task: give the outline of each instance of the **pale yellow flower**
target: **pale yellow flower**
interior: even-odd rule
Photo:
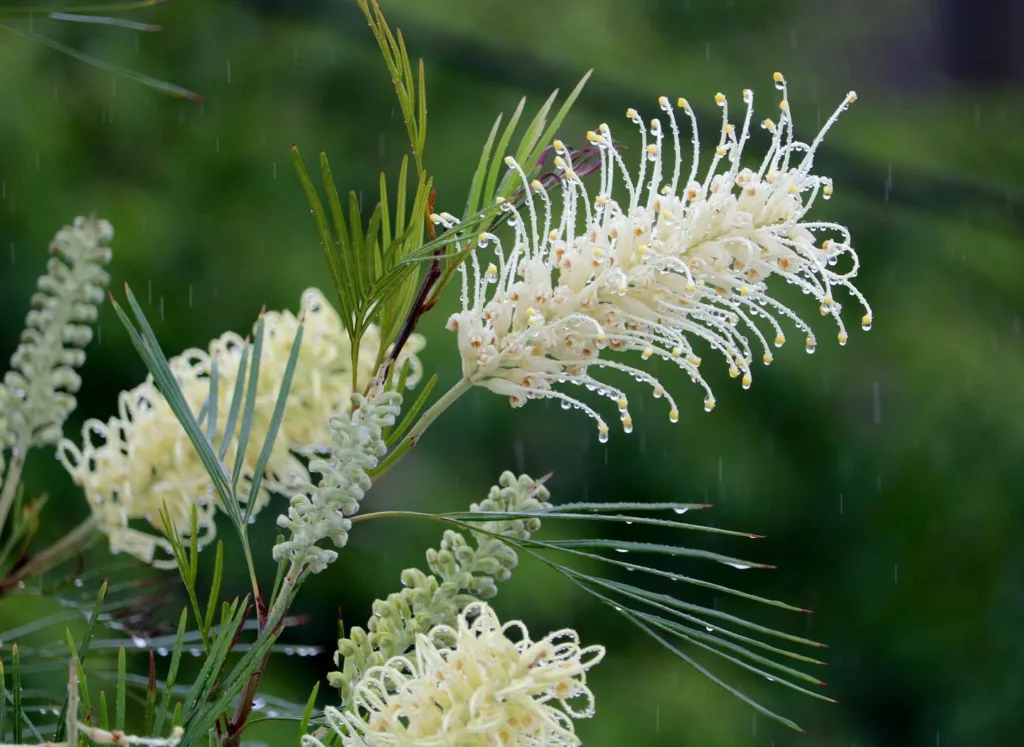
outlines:
[[[83,427],[81,448],[65,438],[58,447],[58,458],[84,492],[102,531],[108,535],[112,552],[125,552],[158,566],[174,565],[159,512],[165,504],[179,535],[188,535],[193,505],[197,510],[199,530],[191,540],[203,547],[214,538],[217,501],[205,467],[150,375],[144,383],[118,396],[118,414],[107,421],[88,420]],[[268,502],[271,493],[287,492],[310,479],[306,466],[298,457],[331,450],[331,435],[327,424],[333,415],[348,411],[352,389],[351,343],[336,312],[316,288],[303,293],[300,316],[304,318],[305,330],[283,419],[253,511],[254,515]],[[259,454],[269,428],[300,317],[286,311],[267,313],[252,430],[242,461],[238,501],[246,501]],[[245,340],[231,331],[210,343],[209,352],[191,348],[168,362],[193,412],[198,414],[209,398],[211,366],[216,359],[219,379],[215,447],[222,443],[233,394],[240,372]],[[372,328],[363,339],[356,362],[360,387],[369,381],[380,344],[379,332]],[[399,359],[411,361],[410,387],[418,381],[421,367],[415,354],[424,344],[416,335]],[[230,472],[236,461],[237,441],[231,440],[224,461]]]
[[[560,630],[534,642],[524,624],[517,621],[502,624],[489,605],[475,601],[459,615],[455,628],[441,625],[417,637],[414,651],[408,656],[396,656],[383,665],[369,668],[353,689],[350,710],[328,709],[327,718],[345,745],[445,747],[554,747],[580,744],[572,719],[592,717],[595,700],[586,683],[586,672],[604,657],[603,646],[580,647],[577,633],[570,629]]]
[[[520,207],[507,200],[500,204],[516,234],[510,250],[494,234],[481,233],[476,251],[463,271],[462,310],[451,317],[448,328],[456,332],[466,378],[510,398],[513,407],[535,398],[558,398],[564,407],[581,409],[597,419],[601,441],[609,436],[603,417],[558,385],[580,385],[615,400],[626,433],[634,427],[623,390],[606,382],[601,369],[617,370],[651,386],[656,397],[666,397],[672,422],[679,420],[677,405],[658,380],[641,367],[610,358],[604,349],[638,352],[644,360],[654,355],[679,366],[704,390],[705,409],[711,411],[716,401],[699,368],[705,349],[724,357],[730,374],[750,387],[754,357],[772,362],[770,339],[779,347],[785,340],[783,322],[802,332],[808,353],[818,344],[811,327],[774,295],[775,277],[799,288],[837,323],[839,345],[849,338],[833,289],[840,288],[863,306],[862,327],[869,328],[873,317],[865,300],[852,283],[859,265],[846,227],[806,217],[818,198],[829,199],[833,181],[813,172],[814,155],[828,129],[855,98],[852,91],[810,144],[796,140],[784,79],[776,73],[776,86],[783,92],[778,122],[762,121],[772,140],[758,170],[741,167],[741,157],[750,135],[753,92],[743,91],[746,112],[741,128],[730,122],[725,95],[715,96],[724,116],[719,139],[705,174],[698,175],[700,150],[694,113],[684,98],[676,103],[691,123],[693,149],[687,176],[674,108],[665,96],[658,101],[669,125],[654,118],[647,124],[633,108],[626,113],[642,134],[642,154],[638,168],[627,167],[605,123],[587,137],[601,154],[600,181],[593,197],[569,164],[569,151],[555,140],[556,166],[563,172],[561,195],[549,194],[539,181],[531,182]],[[505,163],[526,183],[525,171],[510,156]],[[434,219],[449,226],[455,220],[443,213]],[[493,254],[496,260],[485,267],[480,255]]]

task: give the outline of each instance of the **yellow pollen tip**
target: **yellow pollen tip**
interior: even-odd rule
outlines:
[[[686,291],[691,292],[695,291],[696,287],[694,283],[692,282],[687,282],[686,286],[685,287]]]
[[[506,198],[502,197],[503,196],[498,196],[495,201],[498,204],[502,204],[506,202]]]
[[[749,287],[747,286],[742,286],[738,289],[740,294],[745,296],[749,294]]]
[[[833,186],[831,185],[825,185],[823,188],[823,193],[827,196],[831,196],[833,193]]]
[[[766,129],[772,129],[775,125],[774,121],[770,118],[767,118],[762,121],[762,127]]]
[[[789,104],[788,100],[784,99],[779,104],[780,111],[787,112],[789,111]]]
[[[852,91],[850,91],[847,96],[847,100],[849,103],[853,103],[857,101],[857,96],[856,92]]]
[[[552,144],[555,150],[559,152],[566,150],[564,144],[560,139],[555,139]]]
[[[677,108],[687,109],[689,108],[689,104],[686,98],[681,97],[677,99]]]
[[[602,331],[597,334],[597,339],[600,341],[605,341],[607,338],[607,334],[603,331]]]
[[[626,397],[622,397],[618,399],[617,404],[620,410],[625,410],[628,406],[628,401]]]
[[[723,157],[727,154],[728,150],[725,146],[721,146],[716,148],[716,153],[719,157]]]
[[[777,72],[773,73],[773,79],[776,83],[780,83],[784,81],[784,77],[781,72]]]
[[[743,387],[748,388],[752,385],[752,377],[748,374],[744,374],[742,378],[742,383]]]
[[[798,186],[795,184],[791,184],[788,189],[789,193],[792,194],[796,194],[800,191],[799,190]]]
[[[588,131],[586,137],[588,141],[599,144],[603,142],[604,138],[600,135],[593,131]]]
[[[531,189],[539,192],[543,190],[543,186],[540,181],[535,179],[530,183]]]
[[[673,408],[669,413],[669,418],[670,422],[674,423],[678,422],[679,418],[679,413],[677,409]]]
[[[686,361],[692,365],[696,367],[700,366],[702,362],[701,358],[697,356],[689,353],[686,357]]]
[[[653,144],[648,145],[646,150],[649,155],[656,155],[658,151],[657,146]]]
[[[765,352],[762,359],[765,365],[770,365],[773,361],[773,355],[769,352]]]
[[[740,373],[738,368],[734,364],[729,367],[729,374],[730,378],[734,378],[738,377]]]
[[[660,96],[658,100],[659,106],[664,107],[669,107],[669,99],[665,96]]]
[[[626,110],[626,116],[631,119],[635,119],[639,116],[637,111],[631,107]]]
[[[848,341],[848,334],[844,332],[840,332],[838,335],[838,341],[840,345],[845,345]]]
[[[784,335],[780,334],[778,334],[775,338],[775,344],[780,346],[784,344],[785,343],[785,339]]]
[[[671,356],[674,358],[679,358],[682,354],[682,350],[678,347],[674,347],[671,351]]]
[[[602,433],[607,434],[609,429],[607,425],[606,425],[603,421],[598,424],[598,429],[600,433]]]
[[[720,105],[724,103],[726,99],[725,95],[719,92],[715,96],[715,102]]]
[[[509,167],[515,167],[516,163],[515,159],[511,156],[507,156],[504,159],[504,163]]]
[[[570,179],[575,179],[577,176],[576,172],[572,169],[570,168],[566,168],[565,171],[566,176]]]

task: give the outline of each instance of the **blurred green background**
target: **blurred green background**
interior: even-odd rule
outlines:
[[[439,208],[460,214],[480,149],[495,116],[528,95],[532,112],[554,88],[569,91],[589,67],[597,70],[559,136],[573,144],[600,121],[620,122],[627,105],[653,116],[658,95],[687,96],[709,135],[718,131],[714,93],[756,89],[761,117],[775,111],[772,71],[787,74],[798,134],[808,140],[851,87],[860,99],[831,132],[818,158],[819,171],[835,177],[836,197],[817,214],[850,226],[863,268],[858,286],[874,305],[875,326],[840,349],[824,322],[813,358],[791,342],[744,392],[721,366],[705,366],[719,403],[712,415],[702,412],[700,391],[668,369],[658,372],[680,401],[681,422],[673,426],[647,392],[634,389],[636,431],[599,445],[590,420],[541,402],[513,412],[503,397],[473,391],[435,424],[419,448],[372,492],[372,505],[453,510],[480,499],[504,468],[538,476],[551,470],[553,500],[707,500],[716,506],[697,520],[769,535],[753,547],[734,539],[694,539],[703,547],[779,565],[776,571],[747,571],[680,563],[676,569],[815,610],[801,617],[723,597],[719,608],[826,642],[830,706],[754,679],[722,662],[702,660],[723,677],[805,726],[805,736],[768,722],[543,567],[525,561],[496,600],[502,616],[523,618],[535,633],[569,625],[610,652],[591,677],[599,716],[578,726],[585,745],[967,746],[1019,744],[1024,692],[1024,320],[1024,67],[1013,45],[1024,19],[1013,3],[911,0],[517,0],[380,0],[392,25],[402,27],[413,55],[425,57],[430,101],[427,164],[436,178]],[[98,213],[115,225],[114,289],[127,281],[145,301],[165,351],[201,346],[227,329],[247,331],[261,307],[295,309],[305,286],[330,287],[315,230],[288,156],[294,142],[309,158],[326,149],[340,187],[365,192],[369,208],[381,169],[394,174],[406,144],[386,70],[354,0],[223,2],[177,0],[133,17],[165,27],[157,34],[36,19],[34,29],[105,60],[198,91],[204,103],[172,99],[2,32],[0,45],[0,355],[12,352],[51,235],[77,214]],[[340,561],[308,584],[295,610],[310,618],[286,640],[332,650],[339,608],[349,624],[365,622],[371,600],[398,588],[398,574],[439,540],[434,525],[374,522],[359,526]],[[73,433],[83,417],[106,417],[145,371],[108,305],[89,353]],[[52,495],[43,535],[55,537],[86,515],[83,500],[44,452],[30,461],[28,487]],[[328,657],[274,658],[264,689],[298,703],[331,666]],[[458,297],[424,319],[425,361],[446,386],[459,376],[453,336],[442,328]],[[253,531],[268,574],[273,525],[269,508]],[[270,726],[252,731],[253,742],[289,743],[295,728]],[[37,612],[0,605],[0,628],[7,629]],[[793,305],[813,322],[816,309],[792,293]],[[144,674],[147,657],[133,648],[129,665]],[[245,593],[241,572],[226,591]],[[229,557],[237,545],[223,526]]]

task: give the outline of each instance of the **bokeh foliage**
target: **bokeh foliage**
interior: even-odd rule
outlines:
[[[817,162],[836,180],[836,195],[819,213],[850,226],[864,266],[860,286],[875,307],[874,330],[853,332],[845,350],[822,338],[814,357],[788,345],[748,392],[708,365],[719,406],[706,415],[697,390],[666,368],[665,384],[680,392],[681,422],[673,426],[645,392],[635,391],[637,431],[600,445],[584,419],[540,403],[514,412],[495,394],[473,392],[436,423],[416,451],[374,490],[375,507],[459,509],[480,498],[502,469],[553,474],[553,500],[708,500],[717,506],[704,520],[769,535],[743,553],[779,566],[775,571],[721,569],[719,581],[816,610],[807,618],[694,594],[693,598],[828,642],[830,706],[733,674],[732,679],[808,729],[803,737],[766,723],[541,566],[526,562],[496,600],[502,616],[521,616],[536,630],[576,625],[585,642],[604,642],[610,655],[592,676],[600,716],[580,729],[586,745],[942,745],[1013,744],[1024,692],[1024,511],[1019,487],[1024,481],[1024,390],[1015,385],[1024,371],[1023,140],[1012,136],[1024,116],[1022,95],[996,86],[960,85],[927,61],[892,54],[900,28],[914,34],[926,0],[873,4],[743,0],[521,0],[513,6],[493,0],[381,0],[392,26],[401,27],[412,54],[426,59],[431,129],[426,158],[442,209],[460,214],[479,152],[497,112],[510,112],[524,93],[538,106],[556,85],[567,93],[589,67],[597,69],[558,135],[574,145],[599,121],[619,122],[630,104],[651,117],[659,94],[687,96],[709,133],[719,126],[713,94],[754,87],[764,117],[775,109],[771,72],[787,73],[798,132],[808,136],[851,87],[860,99],[831,132]],[[327,0],[299,5],[194,1],[165,4],[139,16],[165,27],[161,34],[35,20],[35,30],[99,57],[203,94],[203,104],[168,98],[7,34],[0,44],[0,355],[12,350],[50,235],[72,215],[96,211],[115,225],[114,282],[131,282],[168,352],[199,346],[227,329],[248,330],[261,306],[296,308],[303,287],[331,285],[312,218],[291,164],[289,147],[328,152],[338,189],[364,195],[369,215],[383,169],[396,175],[407,137],[376,45],[354,1]],[[371,600],[396,588],[400,569],[415,564],[437,539],[434,527],[375,522],[360,526],[339,563],[308,584],[298,607],[311,621],[285,635],[291,642],[333,647],[338,609],[352,622],[365,621]],[[108,306],[86,363],[78,417],[105,417],[145,370]],[[450,293],[423,321],[425,363],[450,384],[458,376],[454,338],[441,327],[457,301]],[[271,691],[299,703],[330,666],[326,657],[276,658],[266,681]],[[54,538],[86,514],[83,500],[66,480],[50,491]],[[271,521],[265,516],[251,535],[263,576],[270,573]],[[29,465],[29,487],[63,480],[42,452]],[[39,612],[0,603],[4,630]],[[228,565],[227,592],[245,591],[245,567]],[[266,727],[262,739],[291,738],[294,728]],[[714,539],[706,547],[730,554],[736,540]],[[146,657],[129,655],[129,665],[144,674]]]

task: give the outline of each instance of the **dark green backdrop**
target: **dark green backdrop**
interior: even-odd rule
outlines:
[[[554,500],[708,500],[717,506],[700,520],[769,535],[753,548],[736,540],[702,541],[707,548],[753,555],[780,568],[760,572],[685,566],[694,573],[816,610],[808,618],[721,599],[722,608],[825,641],[832,705],[811,701],[712,662],[718,672],[803,724],[804,737],[765,721],[543,568],[525,562],[496,600],[502,615],[522,617],[537,632],[570,624],[609,650],[593,677],[599,717],[579,727],[586,745],[996,746],[1018,744],[1024,691],[1024,424],[1022,114],[1021,82],[971,22],[1006,25],[992,2],[960,17],[926,0],[821,2],[810,0],[380,0],[391,22],[404,30],[412,53],[426,58],[430,103],[427,166],[436,176],[440,208],[460,213],[480,148],[494,117],[526,94],[536,107],[555,86],[568,91],[590,66],[597,71],[559,134],[572,143],[600,121],[619,122],[630,104],[653,116],[660,94],[688,97],[713,133],[719,116],[712,95],[755,88],[763,117],[775,111],[772,71],[786,72],[799,134],[809,138],[851,87],[861,99],[830,133],[818,161],[836,179],[836,196],[819,214],[849,225],[864,266],[859,286],[875,306],[875,326],[840,349],[823,323],[814,357],[793,342],[746,392],[719,367],[707,365],[719,407],[704,414],[699,391],[666,369],[663,380],[680,396],[681,422],[673,426],[647,392],[634,391],[636,431],[599,445],[590,420],[541,403],[513,412],[501,396],[473,392],[436,423],[419,449],[373,491],[373,505],[453,510],[480,498],[503,469],[553,475]],[[224,3],[178,0],[138,16],[166,27],[158,34],[40,21],[34,27],[96,56],[201,92],[203,104],[171,99],[3,33],[0,43],[0,354],[12,352],[49,237],[75,215],[95,211],[115,225],[114,288],[127,281],[145,299],[166,351],[201,345],[226,329],[246,330],[262,306],[296,308],[301,290],[312,284],[331,290],[312,221],[289,160],[289,145],[328,152],[340,187],[366,191],[369,205],[381,168],[393,174],[406,142],[385,68],[354,1]],[[399,572],[438,540],[435,526],[375,522],[359,526],[340,562],[309,584],[297,608],[311,617],[289,640],[332,648],[337,608],[352,622],[365,621],[371,600],[397,588]],[[108,306],[86,365],[77,419],[111,414],[118,391],[134,385],[145,372]],[[84,515],[84,503],[45,453],[30,462],[29,488],[53,493],[44,534],[54,536]],[[275,658],[266,684],[269,692],[300,702],[328,668],[328,658]],[[449,385],[459,370],[454,339],[442,326],[456,300],[453,294],[425,319],[426,363]],[[270,509],[254,531],[269,573]],[[286,744],[293,727],[252,736]],[[4,629],[28,612],[5,606]],[[230,577],[231,593],[246,590],[242,574]],[[811,321],[816,309],[790,296]],[[133,654],[131,666],[144,673],[145,657]]]

